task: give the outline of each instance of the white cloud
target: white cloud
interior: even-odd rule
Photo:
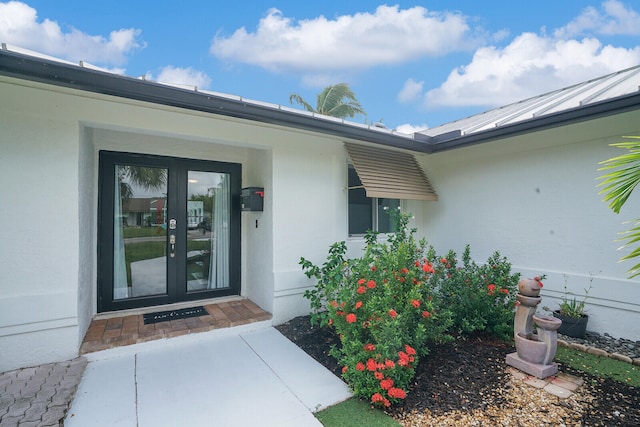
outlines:
[[[227,38],[219,34],[214,38],[209,51],[218,58],[256,65],[272,71],[299,71],[319,74],[346,69],[357,70],[383,64],[391,64],[413,60],[420,57],[444,55],[450,52],[470,49],[475,45],[465,15],[445,12],[433,12],[418,6],[402,10],[397,6],[381,5],[372,13],[357,13],[353,15],[344,15],[331,20],[321,16],[315,19],[295,21],[285,16],[277,9],[270,9],[260,21],[255,32],[248,32],[243,26]]]
[[[555,36],[559,38],[565,38],[583,35],[591,33],[609,35],[640,35],[640,14],[631,8],[627,8],[624,4],[616,0],[609,0],[602,3],[602,10],[598,10],[592,6],[586,7],[580,15],[565,26],[560,28],[555,31]]]
[[[445,82],[439,87],[427,92],[424,99],[426,108],[434,108],[440,106],[485,106],[490,107],[503,105],[553,90],[565,87],[593,78],[634,66],[640,63],[640,45],[633,48],[616,47],[602,44],[597,38],[567,39],[543,36],[531,33],[523,33],[504,48],[489,46],[477,50],[469,64],[452,71]]]
[[[110,33],[108,37],[97,35],[90,35],[73,28],[65,33],[56,22],[46,19],[39,23],[36,10],[24,3],[16,1],[5,2],[0,4],[0,42],[6,43],[73,61],[78,61],[82,60],[103,65],[120,65],[126,62],[127,55],[136,50],[144,47],[144,42],[138,40],[142,30],[132,28],[115,30]]]
[[[403,124],[396,127],[395,130],[396,131],[400,133],[411,135],[417,132],[423,131],[429,128],[426,124],[420,125]]]
[[[175,85],[194,86],[200,89],[208,89],[211,83],[211,78],[206,73],[194,69],[190,67],[183,68],[170,66],[167,66],[162,69],[157,77],[154,77],[148,73],[147,79],[156,81],[162,83]]]
[[[415,100],[419,98],[423,90],[424,81],[417,81],[412,78],[407,79],[403,86],[403,87],[397,96],[398,101],[402,103],[407,103]]]

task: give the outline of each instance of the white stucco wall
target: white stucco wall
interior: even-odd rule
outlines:
[[[96,308],[96,277],[98,150],[111,150],[240,163],[243,168],[243,186],[265,187],[265,212],[242,212],[242,294],[272,313],[276,324],[309,311],[303,292],[315,283],[304,276],[298,263],[301,256],[321,265],[332,242],[347,240],[353,252],[362,241],[347,238],[346,156],[342,139],[189,111],[73,91],[2,77],[0,83],[1,196],[0,224],[5,224],[0,262],[0,371],[74,357]],[[594,186],[597,162],[618,153],[607,146],[621,134],[638,134],[639,116],[621,115],[619,119],[530,135],[419,158],[440,197],[440,202],[406,202],[405,207],[416,216],[412,224],[440,250],[462,250],[470,242],[475,260],[483,261],[495,250],[501,250],[524,275],[549,274],[542,304],[551,306],[566,273],[572,291],[584,288],[590,272],[598,272],[589,302],[591,329],[640,340],[635,324],[639,322],[639,282],[625,280],[626,265],[619,265],[615,234],[625,228],[620,223],[637,215],[634,211],[615,217],[601,201]]]
[[[588,329],[634,340],[640,340],[640,281],[626,279],[626,270],[633,264],[617,262],[623,253],[616,249],[621,245],[613,240],[627,227],[621,223],[640,216],[640,212],[636,209],[639,193],[629,200],[624,213],[615,216],[601,200],[597,186],[598,162],[623,153],[608,144],[619,141],[621,135],[640,134],[638,113],[629,113],[612,120],[601,120],[422,157],[421,161],[440,197],[439,202],[426,205],[421,231],[440,252],[453,249],[460,253],[469,242],[475,261],[483,262],[496,250],[508,257],[515,269],[528,278],[547,273],[541,306],[557,309],[557,298],[562,294],[566,274],[568,290],[583,295],[592,274],[596,274],[587,304],[589,319]]]
[[[321,261],[332,242],[346,238],[346,156],[340,139],[232,119],[216,118],[200,113],[88,94],[0,77],[0,95],[4,101],[0,107],[0,138],[3,142],[0,178],[11,185],[3,185],[0,218],[8,226],[0,268],[5,274],[0,286],[0,371],[74,357],[97,307],[97,248],[98,150],[110,150],[241,163],[243,168],[243,186],[263,186],[265,190],[265,211],[260,213],[242,212],[242,294],[272,313],[274,324],[308,312],[308,306],[301,293],[313,283],[305,278],[298,264],[300,255]]]
[[[0,181],[2,185],[2,202],[0,206],[0,223],[2,227],[0,297],[0,372],[23,364],[23,360],[67,359],[76,355],[77,334],[77,295],[79,254],[78,239],[78,144],[55,144],[62,140],[78,140],[78,126],[54,117],[48,117],[21,107],[29,103],[26,95],[10,104],[4,87],[0,87],[2,102],[0,106],[0,139],[2,147],[0,157]]]

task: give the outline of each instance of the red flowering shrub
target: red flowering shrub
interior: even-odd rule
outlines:
[[[376,233],[369,233],[365,238],[367,244],[361,258],[346,259],[346,243],[336,243],[331,248],[326,262],[319,268],[303,258],[301,262],[306,275],[319,279],[316,287],[304,294],[311,302],[312,322],[333,326],[341,338],[341,346],[332,348],[332,354],[344,368],[343,375],[355,395],[381,407],[387,407],[405,398],[419,359],[427,355],[431,344],[451,339],[450,333],[470,332],[481,328],[501,335],[513,327],[513,298],[518,277],[509,275],[510,265],[496,255],[481,267],[471,262],[468,249],[463,256],[464,264],[458,268],[455,253],[450,252],[445,256],[437,256],[433,248],[427,248],[425,240],[418,242],[414,239],[415,230],[408,230],[407,226],[410,216],[396,213],[394,217],[397,232],[388,236],[387,243],[377,241]]]
[[[470,333],[476,331],[486,331],[504,340],[510,340],[513,336],[513,325],[515,301],[515,296],[519,279],[519,273],[511,274],[511,264],[496,251],[484,264],[478,265],[471,259],[469,246],[467,246],[462,256],[462,264],[458,265],[455,252],[450,252],[446,257],[449,267],[442,265],[433,275],[438,277],[441,300],[451,311],[453,315],[453,334]]]
[[[332,354],[346,369],[343,376],[355,394],[378,406],[387,407],[405,397],[419,357],[428,354],[428,344],[447,340],[445,332],[450,324],[450,315],[438,302],[437,291],[428,283],[434,271],[432,263],[425,258],[425,242],[416,242],[413,236],[415,231],[407,229],[409,215],[395,214],[397,232],[389,237],[386,243],[378,242],[375,234],[371,233],[366,236],[367,245],[361,258],[345,259],[342,244],[334,245],[325,264],[319,268],[303,259],[302,264],[308,276],[319,278],[318,287],[308,293],[312,307],[319,306],[318,299],[338,302],[323,305],[327,318],[316,312],[316,319],[332,325],[341,338],[341,347],[333,349]]]

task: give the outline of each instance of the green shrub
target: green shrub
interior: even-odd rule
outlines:
[[[495,252],[484,264],[478,265],[470,258],[470,247],[467,245],[462,256],[462,264],[458,267],[455,253],[451,251],[446,256],[434,262],[439,262],[442,268],[437,268],[433,280],[437,280],[442,302],[452,312],[453,320],[451,332],[455,334],[463,333],[467,334],[478,331],[485,331],[506,341],[513,338],[513,329],[515,296],[520,273],[511,274],[511,265],[506,258],[500,256],[499,252]]]
[[[366,246],[363,256],[357,259],[345,259],[346,246],[344,242],[332,245],[327,261],[319,268],[303,258],[301,263],[307,275],[319,279],[316,288],[305,295],[311,300],[313,322],[332,325],[341,338],[341,347],[333,349],[332,353],[343,366],[343,376],[357,396],[369,400],[377,406],[388,406],[404,398],[419,357],[428,354],[428,343],[442,341],[447,338],[444,332],[450,325],[450,313],[437,302],[438,296],[426,282],[433,271],[432,265],[424,257],[425,241],[417,243],[414,238],[415,230],[407,230],[409,215],[394,213],[393,217],[398,231],[389,236],[387,243],[378,242],[376,233],[369,233],[366,237]]]
[[[341,346],[332,348],[332,354],[343,367],[343,376],[356,396],[367,400],[376,406],[387,407],[403,399],[414,374],[419,358],[428,355],[429,345],[452,339],[450,333],[485,330],[503,337],[511,338],[513,327],[513,301],[518,275],[510,276],[510,264],[497,253],[485,265],[479,266],[471,261],[468,246],[463,255],[463,264],[457,267],[454,252],[449,252],[446,257],[438,257],[433,247],[428,247],[424,239],[417,242],[414,237],[416,230],[407,228],[410,216],[393,210],[391,214],[397,231],[389,236],[386,242],[378,241],[376,233],[368,233],[365,238],[366,244],[362,258],[347,259],[345,241],[331,245],[327,259],[320,268],[302,257],[300,263],[306,275],[317,279],[317,286],[305,293],[311,304],[312,323],[332,326],[340,336]]]

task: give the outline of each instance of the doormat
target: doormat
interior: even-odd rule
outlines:
[[[144,324],[150,324],[174,320],[207,315],[209,314],[202,305],[197,307],[194,307],[182,309],[168,311],[149,313],[143,315]]]

